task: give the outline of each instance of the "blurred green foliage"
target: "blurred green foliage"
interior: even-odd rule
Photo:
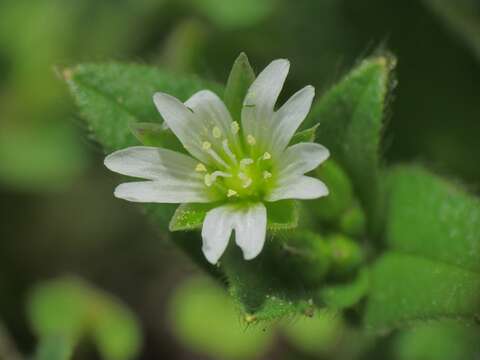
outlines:
[[[475,0],[452,1],[432,0],[406,2],[398,0],[359,2],[343,0],[280,0],[250,1],[154,0],[84,1],[38,0],[3,0],[0,4],[0,184],[0,314],[23,353],[31,352],[35,341],[26,324],[23,303],[27,290],[36,281],[67,272],[79,273],[130,301],[141,319],[148,338],[142,358],[198,358],[199,349],[189,343],[177,343],[164,319],[166,296],[192,266],[150,232],[147,223],[127,205],[112,199],[113,179],[101,168],[102,154],[91,142],[86,142],[84,125],[77,119],[60,77],[64,76],[61,70],[79,62],[123,60],[159,64],[178,73],[186,71],[223,83],[238,51],[246,51],[257,70],[274,57],[287,57],[293,62],[286,93],[309,82],[316,86],[318,98],[372,49],[388,47],[398,58],[394,106],[387,102],[387,124],[381,153],[388,163],[413,160],[457,179],[476,194],[480,188],[478,157],[480,68],[478,63],[479,25],[479,6]],[[479,206],[440,181],[414,174],[415,184],[407,183],[408,173],[398,186],[393,199],[415,202],[423,190],[407,190],[410,186],[436,189],[443,200],[418,199],[423,204],[425,217],[417,218],[391,204],[387,209],[396,215],[387,226],[387,245],[394,250],[374,265],[372,287],[381,287],[380,299],[406,299],[406,307],[368,307],[389,313],[393,322],[429,315],[436,318],[454,305],[470,314],[478,311],[478,280],[474,247],[477,231],[469,225]],[[432,324],[389,335],[382,339],[363,341],[358,328],[360,303],[339,320],[357,328],[342,341],[330,333],[323,337],[322,319],[318,326],[304,318],[289,325],[301,340],[275,341],[274,358],[310,359],[328,356],[341,359],[339,352],[325,353],[323,349],[336,344],[351,357],[414,359],[463,359],[478,354],[477,325]],[[338,285],[333,292],[312,295],[315,301],[350,307],[363,297],[367,275],[360,280]],[[436,313],[426,314],[418,293],[438,279]],[[363,229],[346,216],[359,204],[353,203],[346,209],[340,224],[342,231],[365,241]],[[141,122],[160,120],[146,93]],[[149,211],[162,219],[161,238],[165,240],[169,215],[154,207]],[[77,358],[93,359],[99,356],[82,343]],[[135,98],[135,79],[129,80],[120,91]],[[414,243],[412,222],[421,230],[424,246]],[[197,239],[188,235],[178,241],[185,246],[196,246]],[[466,236],[451,230],[450,220],[463,225]],[[116,343],[103,335],[97,334],[99,343]],[[123,78],[123,71],[111,72],[111,78]],[[409,274],[391,270],[395,267],[411,269]],[[452,294],[464,294],[458,303],[451,300]],[[441,218],[440,227],[427,226]],[[106,321],[104,326],[118,328],[114,322]],[[417,308],[408,307],[410,300],[419,304]],[[243,347],[233,339],[231,348]],[[423,304],[431,306],[431,295]],[[398,276],[394,282],[388,273]],[[324,120],[320,118],[319,134]]]
[[[135,358],[140,349],[141,335],[137,321],[128,308],[112,297],[91,287],[83,281],[73,278],[65,278],[38,285],[33,291],[28,302],[28,313],[32,327],[39,340],[39,348],[38,359],[52,359],[65,360],[69,359],[73,347],[85,336],[91,337],[96,344],[103,359],[110,360],[125,360]]]

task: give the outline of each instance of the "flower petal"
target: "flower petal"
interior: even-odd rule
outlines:
[[[316,178],[305,176],[301,176],[297,177],[292,177],[279,183],[277,187],[266,197],[266,200],[272,202],[284,199],[314,199],[328,195],[329,192],[325,184]]]
[[[237,210],[235,218],[235,240],[237,245],[242,249],[244,258],[246,260],[250,260],[256,257],[262,250],[265,242],[266,234],[267,215],[265,206],[261,203],[257,203],[246,208]]]
[[[156,93],[154,96],[154,102],[161,115],[169,127],[181,142],[186,149],[195,157],[205,163],[211,163],[212,160],[205,151],[202,150],[202,135],[206,130],[203,123],[197,120],[193,112],[187,108],[188,107],[176,98],[164,93]]]
[[[202,181],[202,177],[199,173],[195,172],[195,168],[198,162],[189,156],[170,150],[154,147],[140,146],[136,146],[117,151],[107,156],[104,161],[105,166],[110,170],[124,175],[152,180],[190,179],[193,181]]]
[[[273,154],[277,154],[284,150],[300,125],[304,120],[310,110],[312,102],[314,97],[315,91],[314,87],[309,85],[300,90],[296,93],[275,113],[272,125],[271,134],[270,150]]]
[[[202,250],[207,260],[212,264],[216,264],[226,248],[233,228],[233,221],[231,211],[231,207],[227,205],[215,208],[209,211],[206,215],[202,229],[202,239],[203,241]]]
[[[258,76],[249,89],[245,98],[241,116],[244,136],[251,135],[260,140],[261,143],[267,140],[271,135],[271,124],[274,111],[274,107],[282,88],[289,70],[289,61],[281,58],[270,63]]]
[[[231,205],[226,205],[210,210],[207,214],[203,224],[202,233],[203,244],[202,249],[207,259],[210,263],[215,264],[226,249],[232,230],[235,229],[235,239],[237,245],[242,249],[245,260],[250,260],[257,256],[263,248],[266,236],[266,230],[267,216],[265,207],[261,202],[247,206]]]
[[[239,149],[239,140],[232,130],[232,119],[230,113],[222,100],[214,93],[208,90],[203,90],[196,93],[189,99],[185,103],[186,106],[193,111],[196,121],[203,124],[204,133],[203,140],[212,143],[217,152],[222,153],[222,141],[226,139],[235,149]],[[218,131],[218,133],[214,133],[214,131]]]
[[[317,143],[298,143],[286,149],[281,156],[277,166],[278,170],[278,176],[281,181],[293,177],[297,177],[306,173],[314,169],[327,159],[331,153],[323,146]]]
[[[177,180],[159,181],[147,181],[123,183],[116,188],[114,193],[115,197],[134,202],[150,203],[206,203],[214,201],[201,183],[194,183],[187,180]]]

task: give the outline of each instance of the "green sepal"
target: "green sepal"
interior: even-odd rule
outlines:
[[[224,96],[224,101],[232,116],[235,121],[240,121],[241,117],[241,111],[243,106],[243,102],[250,86],[255,79],[255,74],[249,62],[246,54],[242,52],[235,61],[227,81]]]
[[[143,145],[164,148],[179,152],[186,152],[182,144],[169,128],[165,128],[162,124],[156,123],[149,123],[141,122],[139,123],[131,123],[129,127],[133,134]]]
[[[187,204],[181,204],[176,210],[170,221],[169,226],[169,231],[184,231],[193,230],[201,228],[207,212],[217,206],[221,206],[221,204],[210,203],[206,204],[196,203],[191,203]]]
[[[316,132],[319,126],[319,124],[317,124],[313,126],[312,127],[302,131],[297,132],[292,138],[289,144],[289,146],[299,143],[308,142],[314,142],[316,137]]]
[[[189,204],[181,204],[176,210],[170,221],[169,228],[170,231],[184,231],[193,230],[201,228],[207,212],[216,207],[226,205],[221,203],[211,203],[205,204],[191,203]],[[272,203],[265,203],[267,210],[267,229],[274,231],[291,229],[296,227],[298,223],[298,207],[295,200],[283,200]]]
[[[265,203],[267,210],[267,226],[268,230],[275,231],[292,229],[297,227],[299,218],[299,210],[297,201],[293,200],[281,200],[276,202],[269,202]]]

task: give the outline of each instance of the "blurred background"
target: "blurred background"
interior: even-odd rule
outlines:
[[[313,320],[291,319],[279,324],[246,329],[228,298],[177,250],[161,238],[162,229],[152,229],[135,206],[113,198],[113,188],[120,180],[102,166],[104,155],[98,145],[92,142],[55,67],[85,62],[125,61],[153,64],[179,72],[192,72],[223,83],[238,52],[246,51],[255,70],[260,70],[271,60],[282,56],[291,60],[292,66],[287,85],[288,92],[310,83],[317,88],[317,98],[358,61],[378,48],[390,49],[398,58],[397,75],[398,84],[387,114],[384,150],[386,164],[408,161],[419,162],[466,185],[474,193],[480,191],[480,3],[476,0],[374,0],[368,1],[328,0],[80,0],[0,0],[0,359],[10,359],[16,351],[32,354],[36,342],[26,312],[31,286],[62,275],[76,275],[124,301],[138,317],[144,335],[140,359],[352,359],[356,358],[429,359],[466,359],[464,351],[478,345],[474,330],[447,323],[395,333],[380,340],[370,339],[338,314],[320,313]],[[95,347],[87,340],[78,349],[75,359],[100,359]]]

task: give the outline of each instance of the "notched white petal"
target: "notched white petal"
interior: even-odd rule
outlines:
[[[203,244],[202,249],[207,260],[213,264],[217,263],[227,247],[229,239],[233,230],[235,230],[235,243],[242,249],[243,255],[245,260],[250,260],[256,257],[262,250],[265,242],[266,232],[267,215],[265,206],[261,203],[257,203],[245,207],[230,205],[223,206],[210,210],[207,214],[203,224],[202,233]]]
[[[294,177],[287,180],[280,181],[270,194],[266,196],[266,200],[272,202],[284,199],[314,199],[329,195],[328,189],[323,182],[315,178],[306,176],[300,176],[298,177]]]

